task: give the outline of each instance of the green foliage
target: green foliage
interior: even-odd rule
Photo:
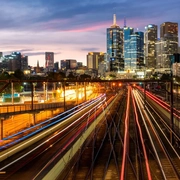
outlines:
[[[59,81],[63,79],[64,77],[65,79],[65,73],[61,72],[58,73],[54,72],[49,72],[47,78],[47,79],[52,80]]]
[[[0,80],[6,80],[11,79],[11,75],[8,74],[8,72],[4,72],[0,74]]]
[[[180,77],[178,76],[175,77],[175,78],[178,83],[180,83]]]
[[[156,80],[157,78],[158,80],[158,73],[155,72],[155,73],[151,75],[150,79]]]
[[[66,77],[69,79],[76,79],[76,76],[72,73],[74,72],[70,72],[68,76]]]
[[[82,74],[81,76],[80,74],[80,79],[84,80],[87,79],[91,79],[91,76],[86,74]]]
[[[116,75],[113,74],[109,74],[109,77],[116,78]]]
[[[14,77],[20,80],[24,79],[25,77],[23,72],[19,69],[14,72]]]
[[[170,80],[171,76],[168,74],[162,74],[161,79],[162,80]]]

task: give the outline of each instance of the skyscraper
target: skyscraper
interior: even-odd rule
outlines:
[[[133,28],[129,27],[124,27],[124,44],[123,48],[124,58],[124,70],[130,70],[131,68],[131,58],[130,45],[131,35],[133,34],[134,30]]]
[[[161,24],[160,27],[160,38],[164,37],[166,35],[164,34],[175,35],[177,38],[178,36],[178,23],[170,22],[165,22]]]
[[[150,24],[145,27],[144,41],[145,45],[145,64],[148,70],[149,69],[154,69],[156,66],[156,53],[155,44],[157,40],[157,25],[151,24]]]
[[[120,28],[116,23],[116,16],[114,13],[113,20],[113,25],[109,28],[107,28],[107,52],[109,59],[108,57],[109,64],[110,68],[109,66],[110,71],[123,71],[124,69],[123,51],[123,29]]]
[[[144,64],[144,33],[142,32],[136,32],[130,35],[129,48],[129,65],[128,63],[129,70],[134,71],[137,69],[141,69]]]
[[[20,54],[22,53],[18,52],[12,52],[12,54],[3,56],[2,59],[1,68],[11,71],[14,71],[20,69],[18,70],[24,71],[22,70],[27,70],[28,68],[28,56],[24,56]]]
[[[170,54],[178,53],[178,23],[170,22],[166,22],[162,24],[161,25],[160,34],[161,40],[167,41],[169,43],[169,47],[170,47],[168,50]]]
[[[45,52],[45,66],[48,71],[53,71],[54,65],[54,53],[52,52]]]
[[[170,71],[171,65],[171,56],[176,53],[178,53],[178,23],[170,22],[165,22],[161,24],[160,29],[160,41],[159,39],[156,43],[156,51],[157,53],[156,58],[157,56],[156,64],[156,68],[160,70],[157,71],[165,71],[167,72],[168,68]]]

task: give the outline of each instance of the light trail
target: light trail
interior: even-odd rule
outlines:
[[[98,97],[83,103],[70,109],[71,110],[68,110],[54,117],[44,121],[38,124],[31,127],[27,128],[26,129],[12,135],[7,137],[3,138],[3,140],[8,140],[16,136],[21,135],[21,134],[33,129],[39,126],[49,122],[50,121],[54,120],[58,118],[59,118],[65,114],[66,114],[72,111],[72,112],[72,113],[71,113],[65,117],[64,117],[58,121],[55,122],[58,122],[65,119],[66,118],[77,112],[76,108],[77,109],[79,106],[80,108],[78,110],[83,109],[85,105],[86,108],[88,105],[88,103],[96,101],[101,98],[105,97],[105,94],[104,94],[102,95],[101,95]],[[76,111],[74,111],[72,110],[76,110]],[[43,130],[42,128],[41,130]]]
[[[150,104],[151,103],[147,102],[145,103],[149,103],[148,104],[156,113],[160,118],[161,122],[164,124],[164,128],[165,126],[167,130],[171,131],[174,136],[179,140],[180,139],[178,135],[177,135],[175,131],[172,131],[172,129],[164,119],[162,119],[162,118],[157,112]],[[164,105],[165,103],[168,107],[169,105],[168,104],[162,101]],[[141,94],[137,91],[139,94],[140,95],[142,96],[142,94]],[[161,105],[162,104],[157,104],[159,105],[163,108]],[[168,109],[169,111],[170,106]],[[175,116],[177,117],[176,114]],[[154,96],[153,94],[152,96]],[[166,110],[165,108],[164,110]]]
[[[11,142],[6,144],[6,145],[0,147],[0,150],[7,148],[10,146],[11,146],[30,137],[50,127],[53,125],[54,125],[63,121],[69,117],[75,114],[76,113],[81,112],[79,111],[89,106],[94,103],[99,101],[100,99],[105,97],[104,94],[103,96],[98,98],[93,101],[89,102],[89,104],[85,104],[85,106],[83,106],[79,109],[76,110],[64,117],[60,119],[56,120],[56,121],[44,126],[43,128],[39,129],[36,130],[23,137]],[[68,113],[66,112],[62,113],[64,114]]]
[[[74,124],[75,124],[81,119],[89,113],[89,111],[92,111],[92,109],[90,110],[85,113],[79,118],[71,123],[71,124],[67,126],[62,130],[45,141],[40,144],[36,147],[31,150],[25,154],[24,154],[20,157],[8,164],[3,167],[0,168],[0,171],[2,171],[13,164],[17,162],[31,153],[45,144],[49,141],[62,133],[68,129],[74,126]],[[34,138],[26,142],[25,142],[21,145],[17,147],[10,151],[12,152],[13,151],[17,151],[15,150],[25,145],[26,144],[28,144],[41,136],[42,136],[47,133],[47,131],[52,131],[55,127],[56,129],[57,124],[56,126],[54,126],[46,131],[46,132],[43,132],[43,134],[35,136]],[[98,107],[100,103],[103,103],[106,99],[105,97],[103,100],[93,107],[93,109]],[[3,157],[9,155],[7,154],[11,152],[8,152],[0,156],[0,160]],[[67,118],[66,122],[68,120]]]
[[[146,90],[146,95],[153,100],[163,108],[169,112],[172,111],[170,109],[170,105],[163,101],[159,98],[152,94],[147,91]],[[180,111],[176,110],[178,109],[173,108],[173,112],[174,110],[173,115],[175,116],[179,119],[180,119],[180,115],[179,117],[175,112],[176,112],[180,113]],[[136,89],[138,89],[144,93],[144,89],[143,89],[139,87]]]
[[[143,105],[143,101],[139,94],[137,93],[134,94],[138,103],[137,103],[142,119],[147,133],[151,144],[153,149],[159,165],[161,171],[164,178],[165,179],[167,179],[163,168],[162,165],[161,160],[160,162],[160,158],[156,149],[155,145],[153,141],[149,130],[147,125],[146,120],[144,117],[146,117],[148,120],[149,118],[145,110],[143,110],[144,109]],[[143,111],[142,113],[142,109]]]
[[[70,144],[72,144],[77,137],[83,132],[87,129],[87,127],[90,123],[96,119],[97,118],[91,117],[92,118],[88,119],[87,123],[88,121],[88,123],[83,124],[78,131],[74,134],[73,135],[68,141],[62,149],[49,161],[48,162],[33,178],[33,180],[35,180],[43,171],[44,170],[59,156],[60,156],[61,153],[67,149],[65,148],[68,148]],[[98,107],[104,103],[105,103],[105,98],[104,101],[98,104],[94,107],[93,108],[93,109],[97,109],[97,107]],[[101,109],[99,109],[96,115],[98,115],[102,112],[103,108]],[[83,116],[87,115],[87,114],[86,112]]]
[[[126,109],[125,125],[124,140],[123,153],[122,162],[121,171],[120,180],[124,180],[125,167],[126,163],[126,157],[127,151],[129,144],[128,129],[129,131],[129,114],[130,108],[129,110],[130,104],[130,94],[131,88],[132,87],[128,86],[128,95]]]
[[[0,160],[3,156],[5,156],[12,152],[17,150],[18,148],[23,146],[27,144],[31,141],[33,141],[38,138],[41,137],[42,137],[48,132],[54,131],[52,130],[59,126],[58,124],[54,126],[49,129],[48,129],[44,132],[41,133],[43,134],[38,135],[34,138],[29,141],[25,142],[21,145],[17,147],[13,148],[15,149],[10,150],[6,153],[4,153],[4,154],[0,156]],[[95,104],[97,102],[93,102],[91,105]],[[64,121],[64,122],[68,120],[69,119],[65,120]],[[75,113],[74,117],[76,115]],[[72,115],[71,117],[73,117]]]
[[[180,157],[176,150],[175,149],[170,141],[167,137],[164,132],[161,128],[159,124],[156,120],[151,112],[147,107],[146,109],[150,115],[154,122],[157,126],[160,131],[163,135],[166,140],[176,155],[179,160],[180,158]],[[148,103],[149,106],[156,112],[154,108]],[[174,132],[174,136],[175,134],[178,139],[179,139],[179,138]],[[171,129],[169,128],[171,127],[167,126],[169,130]]]
[[[150,170],[149,163],[146,150],[143,137],[141,127],[138,120],[138,116],[136,107],[135,103],[134,92],[133,94],[134,90],[132,93],[133,106],[134,108],[135,116],[136,124],[137,124],[140,136],[140,138],[142,146],[145,159],[146,169],[148,177],[149,180],[151,180],[152,179]]]

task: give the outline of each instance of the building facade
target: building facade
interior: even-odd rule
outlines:
[[[109,70],[112,71],[118,72],[119,71],[124,71],[124,67],[123,50],[123,29],[120,28],[116,23],[116,15],[114,15],[113,21],[113,25],[109,28],[107,28],[107,53],[109,57],[108,62],[109,60]]]
[[[172,64],[171,60],[171,56],[176,53],[178,53],[178,24],[176,23],[170,22],[166,22],[162,24],[161,23],[160,30],[160,38],[156,43],[156,70],[163,73],[169,71],[170,73],[171,64]]]
[[[54,71],[56,71],[56,73],[59,69],[59,62],[55,62],[54,65]]]
[[[164,37],[166,35],[164,34],[169,35],[170,35],[170,34],[175,36],[178,37],[178,23],[172,22],[165,22],[161,24],[160,27],[160,38]]]
[[[131,36],[134,32],[134,29],[130,27],[124,27],[124,43],[123,50],[124,56],[123,54],[124,58],[124,69],[125,71],[129,71],[131,68],[131,59],[130,44]]]
[[[135,32],[134,34],[130,35],[129,52],[130,55],[129,68],[130,71],[134,71],[138,69],[141,69],[144,65],[144,33],[142,32]]]
[[[87,65],[88,69],[94,69],[98,70],[99,66],[100,63],[104,61],[104,54],[106,53],[100,52],[89,52],[87,56]]]
[[[70,70],[75,70],[77,67],[77,61],[74,59],[67,59],[59,61],[61,62],[61,70],[65,71]]]
[[[158,30],[157,25],[151,24],[150,24],[145,27],[144,39],[145,47],[144,45],[145,50],[144,48],[145,56],[145,64],[147,69],[155,69],[156,67],[156,48],[155,44],[157,40],[157,34]]]
[[[23,71],[28,69],[28,56],[21,55],[21,53],[19,52],[12,52],[12,54],[3,56],[1,59],[0,69],[1,67],[1,69],[5,69],[9,71],[12,71],[19,70]]]
[[[45,67],[47,71],[53,71],[54,65],[54,53],[52,52],[45,52]]]

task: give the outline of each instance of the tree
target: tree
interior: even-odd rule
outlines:
[[[23,72],[19,69],[17,69],[16,71],[15,69],[14,76],[14,77],[20,80],[24,79],[25,77]]]
[[[65,73],[61,72],[57,73],[58,72],[49,72],[48,75],[47,79],[48,78],[50,80],[60,81],[61,80],[65,78]]]
[[[89,79],[91,79],[91,76],[86,74],[82,74],[81,76],[80,74],[80,79],[84,80]]]
[[[66,77],[69,79],[76,79],[76,76],[72,73],[74,72],[70,72],[68,76]]]
[[[162,80],[170,80],[170,78],[171,78],[169,74],[162,74],[161,79]]]
[[[6,72],[1,73],[0,76],[0,80],[6,80],[11,79],[11,75],[9,75],[9,73],[5,71]]]

